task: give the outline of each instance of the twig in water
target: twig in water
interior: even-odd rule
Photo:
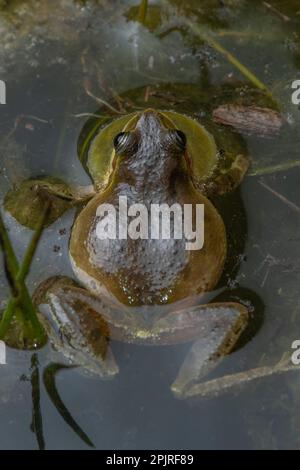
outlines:
[[[144,100],[145,103],[148,102],[150,94],[150,86],[147,86],[145,91]]]
[[[111,111],[114,113],[119,114],[123,114],[122,112],[118,110],[114,107],[104,100],[94,95],[90,89],[90,84],[88,80],[84,80],[84,89],[87,95],[89,96],[93,99],[99,104],[106,107]]]
[[[27,119],[35,120],[36,121],[41,123],[48,124],[49,122],[49,121],[38,117],[33,115],[28,115],[22,114],[17,117],[21,120],[26,118]]]
[[[276,173],[286,171],[291,169],[300,167],[300,160],[294,160],[296,161],[287,162],[276,165],[272,165],[265,167],[255,169],[255,168],[250,169],[250,171],[247,176],[258,176]]]
[[[284,196],[266,184],[264,181],[260,180],[259,182],[263,187],[269,191],[283,202],[289,206],[289,207],[295,211],[300,214],[300,207],[299,207],[295,204],[289,200]]]
[[[100,115],[86,112],[86,113],[71,114],[72,117],[77,118],[85,118],[87,117],[92,118],[99,118],[101,119],[107,117],[106,115]]]
[[[292,20],[286,15],[285,15],[282,13],[277,9],[273,6],[267,2],[263,1],[262,3],[271,11],[278,16],[279,16],[283,21],[288,22]]]

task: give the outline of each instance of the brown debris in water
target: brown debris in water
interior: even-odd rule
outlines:
[[[244,133],[257,135],[265,137],[270,137],[278,135],[284,123],[283,118],[280,113],[272,109],[254,106],[248,106],[232,104],[227,104],[220,106],[213,111],[213,121],[217,123],[232,127]]]

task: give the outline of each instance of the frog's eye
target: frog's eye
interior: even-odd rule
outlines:
[[[174,129],[176,130],[171,130],[168,132],[168,136],[171,143],[177,147],[179,151],[184,152],[186,148],[187,138],[186,140],[186,135],[180,130]]]
[[[132,151],[134,151],[136,144],[136,136],[131,132],[119,132],[114,139],[114,147],[117,154],[123,154]]]

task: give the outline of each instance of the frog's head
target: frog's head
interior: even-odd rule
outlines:
[[[192,181],[201,181],[211,174],[217,162],[217,148],[213,136],[197,121],[185,115],[172,111],[165,111],[148,109],[141,112],[126,115],[114,120],[100,130],[89,147],[88,141],[84,139],[84,149],[89,148],[88,154],[81,154],[87,156],[86,166],[97,190],[102,191],[108,188],[112,182],[123,181],[131,181],[132,187],[139,182],[146,189],[150,189],[150,182],[152,181],[156,189],[166,187],[167,182],[172,180],[173,171],[177,169],[182,179],[183,173]]]
[[[181,166],[186,150],[186,136],[181,130],[169,127],[163,114],[152,109],[149,109],[135,116],[134,120],[129,123],[124,130],[116,135],[114,139],[115,158],[117,162],[118,173],[120,177],[134,178],[136,182],[147,183],[167,182],[175,169]]]

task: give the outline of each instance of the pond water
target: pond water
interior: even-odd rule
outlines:
[[[239,348],[226,358],[216,372],[217,377],[277,364],[284,355],[292,353],[291,343],[300,338],[300,204],[299,179],[300,109],[291,102],[292,82],[300,77],[300,7],[298,1],[222,0],[150,1],[144,24],[138,21],[138,0],[72,0],[0,1],[0,79],[7,83],[6,105],[0,105],[0,201],[12,186],[29,177],[44,175],[63,177],[66,182],[83,185],[91,183],[77,156],[78,137],[91,115],[108,113],[95,97],[116,106],[116,96],[124,96],[139,107],[145,94],[154,91],[147,106],[156,100],[161,108],[187,111],[193,106],[193,118],[209,120],[213,106],[236,101],[257,103],[263,94],[222,54],[203,38],[212,38],[229,51],[269,88],[287,123],[279,135],[268,138],[251,135],[238,136],[251,157],[252,166],[240,189],[216,203],[224,211],[232,257],[228,262],[218,293],[223,300],[239,299],[251,307],[251,323]],[[283,449],[300,447],[298,424],[300,418],[299,373],[296,368],[239,384],[214,396],[187,401],[174,399],[170,387],[190,345],[159,347],[137,346],[112,341],[111,345],[121,372],[111,381],[105,381],[87,374],[78,368],[55,370],[50,347],[33,352],[7,349],[7,365],[0,365],[0,449],[88,449],[88,438],[97,449],[257,449]],[[32,293],[40,281],[59,274],[73,276],[68,254],[69,236],[75,213],[71,211],[44,231],[26,284]],[[2,214],[16,253],[21,258],[32,234],[30,230],[22,227],[3,209]],[[0,284],[0,308],[4,309],[10,294],[4,267],[1,259]],[[53,379],[59,395],[70,415],[61,416]],[[86,435],[76,428],[72,417]]]

